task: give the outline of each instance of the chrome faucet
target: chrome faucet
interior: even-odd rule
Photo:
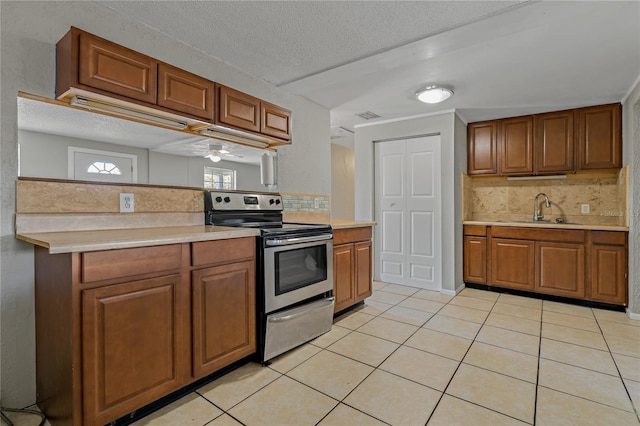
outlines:
[[[535,198],[534,201],[534,209],[533,220],[536,221],[540,221],[544,219],[544,214],[541,214],[539,210],[539,203],[538,198],[542,195],[545,199],[545,203],[546,207],[550,207],[550,203],[549,199],[547,195],[543,193],[538,193]]]

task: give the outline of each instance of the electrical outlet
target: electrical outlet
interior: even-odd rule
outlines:
[[[319,209],[320,205],[320,203],[321,199],[319,198],[314,198],[314,207],[315,209]]]
[[[584,214],[589,214],[590,212],[590,204],[581,204],[581,213]]]
[[[134,194],[130,193],[120,193],[120,211],[121,213],[125,213],[134,212]]]

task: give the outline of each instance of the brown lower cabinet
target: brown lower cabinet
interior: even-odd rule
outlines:
[[[104,425],[255,352],[255,238],[246,238],[80,253],[49,254],[47,248],[35,247],[36,363],[37,401],[52,425]]]
[[[333,259],[334,277],[334,293],[335,301],[334,312],[339,312],[363,300],[372,294],[372,244],[371,240],[372,230],[370,226],[360,228],[334,229]]]
[[[627,231],[600,231],[546,228],[527,228],[471,225],[464,227],[464,282],[474,283],[578,299],[621,305],[627,305]]]

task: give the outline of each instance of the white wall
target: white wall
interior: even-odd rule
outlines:
[[[462,240],[460,173],[466,170],[466,128],[463,136],[458,137],[454,134],[460,127],[456,122],[456,115],[452,112],[442,114],[380,124],[357,127],[355,133],[355,217],[359,220],[374,220],[374,141],[395,138],[402,138],[418,135],[441,134],[442,190],[442,290],[451,293],[463,285],[461,270]]]
[[[18,141],[20,145],[20,176],[64,179],[68,178],[68,146],[130,154],[137,156],[137,183],[143,184],[148,183],[148,166],[149,162],[147,149],[126,146],[56,135],[24,130],[18,130]]]
[[[227,169],[231,169],[236,171],[236,189],[242,190],[265,191],[267,188],[261,184],[261,178],[260,167],[255,165],[226,161],[223,160],[217,163],[212,163],[209,159],[198,157],[187,157],[149,151],[149,180],[150,184],[204,187],[204,176],[203,171],[205,166]]]
[[[331,172],[332,176],[331,180],[332,184],[330,204],[331,210],[331,219],[338,219],[353,220],[355,216],[354,186],[355,182],[354,170],[355,162],[354,150],[337,144],[331,144]]]
[[[629,296],[629,311],[636,315],[640,315],[640,76],[635,86],[623,104],[623,163],[630,166],[630,209],[628,213],[630,218],[628,270]]]
[[[134,22],[97,2],[76,2],[54,1],[31,2],[2,0],[0,4],[1,23],[0,44],[1,48],[0,109],[1,114],[0,148],[1,163],[0,172],[1,202],[0,217],[1,247],[0,254],[0,397],[3,406],[20,407],[35,403],[35,355],[33,247],[15,239],[13,225],[15,206],[15,182],[17,178],[17,92],[21,91],[47,97],[54,97],[55,71],[55,44],[73,25],[80,28],[189,71],[282,106],[293,111],[292,146],[279,149],[279,189],[283,191],[325,194],[330,194],[330,158],[329,111],[303,98],[286,93],[263,81],[252,77],[144,25]],[[211,37],[216,38],[216,28],[211,28]]]

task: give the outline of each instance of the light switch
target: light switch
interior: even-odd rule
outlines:
[[[589,214],[590,212],[590,204],[581,204],[581,213],[584,214]]]
[[[134,212],[134,194],[130,193],[120,193],[120,211],[121,213],[125,213]]]

